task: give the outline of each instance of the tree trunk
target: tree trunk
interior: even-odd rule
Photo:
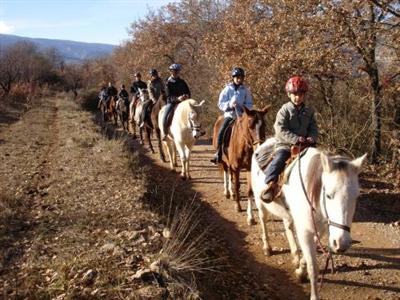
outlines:
[[[371,162],[373,163],[377,163],[379,155],[381,155],[381,114],[382,96],[379,89],[378,90],[374,90],[372,101],[371,111],[373,135],[373,139],[371,155]]]

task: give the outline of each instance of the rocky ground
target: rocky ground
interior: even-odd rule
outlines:
[[[4,299],[158,299],[195,298],[199,296],[205,299],[308,299],[309,284],[298,284],[294,279],[290,256],[281,221],[271,219],[268,225],[276,255],[266,258],[262,254],[259,224],[251,227],[246,224],[245,213],[235,213],[233,202],[222,197],[222,178],[217,169],[207,161],[213,153],[208,140],[202,140],[195,148],[192,163],[192,181],[184,182],[138,143],[111,126],[102,129],[93,121],[93,115],[82,111],[74,102],[64,98],[46,98],[21,117],[0,118],[0,288]],[[334,274],[326,274],[321,294],[322,299],[400,299],[400,192],[395,183],[377,179],[370,168],[361,178],[362,191],[352,231],[355,243],[348,253],[335,257],[336,270]]]

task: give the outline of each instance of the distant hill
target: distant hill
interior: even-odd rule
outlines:
[[[71,63],[72,62],[77,63],[81,62],[86,59],[96,58],[103,56],[110,55],[116,46],[108,44],[94,43],[88,43],[65,40],[34,38],[23,37],[12,35],[0,34],[0,47],[5,47],[16,43],[17,42],[24,41],[31,42],[37,45],[40,49],[53,48],[57,49],[67,63]]]

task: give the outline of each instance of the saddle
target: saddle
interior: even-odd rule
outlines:
[[[282,192],[282,187],[287,181],[290,175],[294,165],[293,162],[300,157],[304,155],[309,147],[309,145],[292,145],[291,148],[291,156],[286,160],[284,169],[279,176],[277,186],[275,189],[275,194],[274,199],[278,198]],[[265,173],[268,166],[274,158],[274,152],[271,152],[267,158],[258,162],[261,170]]]

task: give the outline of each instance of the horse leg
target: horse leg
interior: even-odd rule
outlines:
[[[251,172],[249,171],[246,172],[247,190],[247,221],[248,225],[255,225],[255,221],[252,210],[253,194],[251,183]]]
[[[187,176],[186,178],[187,171],[186,169],[187,165],[187,161],[186,152],[184,148],[186,146],[179,143],[177,143],[176,147],[179,153],[179,154],[181,161],[181,176],[180,174],[181,179],[186,180]]]
[[[234,181],[234,199],[236,202],[236,210],[237,212],[241,212],[240,197],[240,168],[239,170],[235,170],[233,171]]]
[[[168,156],[170,161],[170,168],[173,172],[175,169],[173,158],[174,156],[173,150],[174,151],[173,149],[170,141],[166,141],[168,142],[163,142],[166,147]]]
[[[272,249],[269,243],[267,228],[266,221],[267,223],[267,211],[263,203],[260,202],[261,200],[257,202],[258,204],[258,213],[262,230],[262,235],[263,247],[264,255],[269,256],[273,255],[272,254]]]
[[[148,141],[149,147],[151,151],[154,155],[155,152],[151,141],[151,131],[152,129],[147,126],[146,127],[146,136]]]
[[[140,142],[141,146],[142,145],[144,144],[143,135],[143,128],[139,128]]]
[[[295,273],[299,280],[304,280],[305,275],[304,270],[307,266],[307,272],[309,277],[311,288],[311,293],[310,300],[318,300],[319,296],[317,286],[318,269],[316,261],[316,244],[314,240],[314,233],[303,230],[297,232],[299,241],[303,254],[304,259],[301,260],[299,268],[297,269]]]
[[[172,147],[173,161],[174,167],[178,167],[176,153],[176,151],[177,153],[176,148],[174,143],[172,143]]]
[[[186,174],[188,179],[191,179],[190,170],[190,161],[191,151],[190,147],[186,145],[185,147],[186,159],[187,157],[186,164]]]
[[[161,140],[161,136],[160,129],[158,128],[156,128],[156,135],[158,143],[159,151],[160,158],[162,162],[166,162],[165,157],[164,151],[163,150],[163,146]]]
[[[227,200],[228,199],[229,199],[231,195],[231,185],[230,172],[229,174],[228,169],[224,164],[224,194]]]

